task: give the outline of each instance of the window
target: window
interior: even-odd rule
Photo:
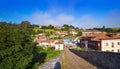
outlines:
[[[111,51],[114,52],[114,50]]]
[[[108,46],[108,43],[106,43],[106,46]]]
[[[119,52],[120,52],[119,48],[118,51]]]
[[[60,47],[60,45],[57,46]]]
[[[120,45],[120,42],[118,42],[118,45]]]
[[[112,41],[112,47],[114,47],[114,43]]]

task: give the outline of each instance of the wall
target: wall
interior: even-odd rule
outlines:
[[[70,51],[71,51],[80,57],[84,58],[86,60],[91,63],[91,64],[95,66],[99,69],[120,69],[120,53],[116,53],[104,52],[90,51],[83,51],[70,49]]]
[[[55,44],[55,49],[58,50],[63,50],[63,44]]]
[[[107,40],[101,40],[101,51],[110,51],[114,50],[114,52],[118,52],[118,49],[120,52],[120,45],[118,45],[118,42],[120,42],[120,39],[111,39]],[[112,47],[112,43],[114,43],[114,47]],[[106,46],[106,43],[108,43],[108,46]]]

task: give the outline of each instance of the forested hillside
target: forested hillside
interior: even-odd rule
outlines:
[[[0,69],[30,69],[34,63],[33,64],[33,59],[36,52],[36,47],[34,43],[33,42],[32,36],[34,33],[34,31],[32,30],[34,26],[33,25],[29,25],[31,24],[27,21],[23,21],[23,22],[20,23],[22,24],[11,24],[13,23],[0,22]]]
[[[109,33],[119,33],[120,31],[120,27],[116,28],[107,28],[104,26],[101,28],[94,28],[91,30],[98,30]]]

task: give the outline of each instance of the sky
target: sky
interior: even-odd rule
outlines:
[[[82,28],[86,28],[103,27],[101,26],[110,27],[120,27],[120,0],[0,0],[0,21],[4,21],[16,23],[20,23],[27,20],[27,21],[31,22],[31,24],[43,25],[47,25],[51,24],[56,26],[58,25],[62,26],[63,24],[67,24],[72,25],[76,27]]]

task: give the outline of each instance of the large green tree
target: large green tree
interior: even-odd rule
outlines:
[[[30,28],[31,26],[29,22],[25,21],[25,22],[20,23],[22,24],[13,24],[4,22],[0,22],[0,69],[24,69],[29,68],[32,62],[32,60],[34,56],[34,55],[36,52],[35,44],[34,44],[32,39],[31,38],[32,33],[33,33],[31,28]]]

